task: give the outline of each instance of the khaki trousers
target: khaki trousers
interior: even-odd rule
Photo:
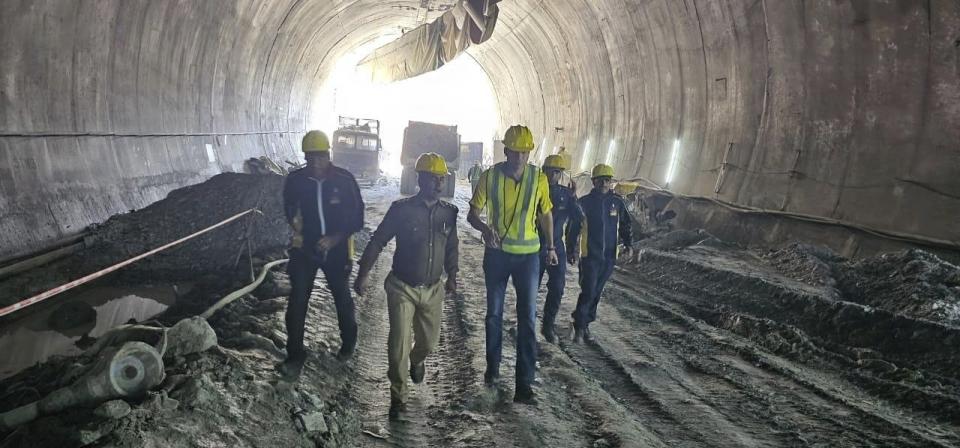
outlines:
[[[443,282],[439,281],[434,285],[426,287],[413,287],[398,279],[391,272],[384,284],[387,298],[389,319],[388,352],[388,377],[391,383],[391,400],[397,402],[405,401],[408,389],[406,381],[410,366],[424,362],[425,358],[437,347],[440,335],[443,299],[445,295]]]

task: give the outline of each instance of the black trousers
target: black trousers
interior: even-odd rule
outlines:
[[[342,344],[345,348],[354,348],[357,338],[357,326],[355,316],[355,305],[349,287],[349,280],[352,269],[352,263],[344,250],[342,254],[333,251],[324,258],[313,257],[297,249],[291,251],[291,255],[287,270],[290,277],[292,290],[289,299],[285,318],[287,334],[287,354],[290,359],[303,359],[306,355],[303,342],[305,321],[310,297],[318,270],[322,270],[328,287],[334,299]]]

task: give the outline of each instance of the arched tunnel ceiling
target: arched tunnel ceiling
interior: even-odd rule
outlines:
[[[758,207],[802,213],[955,241],[960,240],[960,148],[960,3],[953,0],[910,1],[634,0],[503,0],[497,29],[490,41],[469,50],[495,85],[504,124],[526,123],[551,146],[563,143],[572,151],[577,169],[588,139],[592,145],[584,166],[605,160],[613,139],[613,161],[621,178],[643,177],[662,184],[676,140],[679,151],[673,190]],[[142,207],[172,189],[239,166],[247,156],[293,157],[300,134],[309,126],[311,97],[340,55],[388,31],[411,28],[433,18],[454,1],[292,0],[253,1],[3,0],[0,29],[0,213],[3,219],[0,257],[66,235],[117,212]]]

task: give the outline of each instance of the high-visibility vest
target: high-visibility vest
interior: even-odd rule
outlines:
[[[531,164],[527,164],[522,175],[517,200],[512,214],[508,216],[505,209],[506,177],[497,165],[490,169],[490,176],[487,180],[487,213],[490,221],[500,236],[501,242],[501,249],[505,252],[513,254],[529,254],[539,252],[540,248],[539,236],[535,224],[531,224],[531,214],[536,214],[534,199],[541,169]]]

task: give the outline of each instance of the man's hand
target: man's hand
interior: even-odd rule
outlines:
[[[555,266],[559,264],[559,261],[556,249],[550,249],[546,251],[545,260],[548,266]]]
[[[482,232],[484,242],[487,247],[498,249],[501,247],[501,242],[500,237],[490,226],[486,226]]]
[[[455,294],[457,290],[456,275],[448,275],[445,285],[445,289],[446,293],[451,294]]]
[[[355,278],[354,286],[354,290],[357,295],[363,295],[369,281],[369,278],[367,274],[359,275]]]
[[[580,257],[578,251],[570,251],[572,252],[568,253],[567,260],[568,264],[572,265],[576,265],[579,261]]]
[[[324,236],[317,242],[316,247],[318,251],[324,252],[328,251],[336,246],[344,240],[345,236],[341,233],[332,234]]]

